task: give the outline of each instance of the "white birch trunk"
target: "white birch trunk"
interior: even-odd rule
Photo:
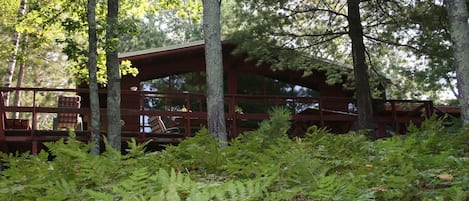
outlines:
[[[465,0],[447,0],[447,9],[451,26],[451,37],[453,44],[454,56],[456,68],[456,72],[458,91],[458,98],[461,109],[461,117],[462,121],[465,126],[469,125],[469,30],[468,19],[469,17],[467,5]]]
[[[14,73],[16,65],[16,58],[19,50],[21,35],[21,33],[15,31],[12,41],[12,43],[14,46],[13,52],[10,54],[8,64],[5,80],[4,78],[4,86],[7,87],[11,87]],[[20,5],[18,12],[18,21],[25,13],[27,0],[21,0]],[[9,93],[5,93],[4,95],[5,105],[9,105]]]

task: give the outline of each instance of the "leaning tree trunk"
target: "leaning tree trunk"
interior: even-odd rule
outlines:
[[[351,40],[352,44],[353,63],[354,69],[354,73],[356,92],[357,103],[358,111],[358,125],[359,129],[374,129],[372,101],[371,97],[369,79],[368,68],[366,62],[365,50],[365,46],[363,40],[363,29],[361,24],[360,11],[360,0],[347,0],[348,10],[349,36]]]
[[[121,121],[120,102],[121,98],[120,83],[120,77],[118,55],[118,33],[117,29],[118,25],[118,0],[108,0],[107,26],[106,33],[106,63],[108,83],[107,90],[107,135],[110,146],[117,150],[121,151]]]
[[[469,29],[468,20],[469,16],[468,12],[468,8],[465,0],[446,0],[449,19],[451,26],[451,37],[453,44],[455,64],[456,66],[456,73],[458,90],[459,94],[458,98],[461,109],[461,117],[462,121],[465,126],[469,125],[469,55]]]
[[[16,86],[18,88],[22,87],[25,71],[24,73],[25,64],[23,61],[19,66],[17,81]],[[16,106],[20,106],[21,90],[17,90],[16,89],[15,94],[13,101],[13,105]],[[19,112],[15,112],[13,116],[14,119],[19,119]]]
[[[12,85],[13,75],[15,70],[16,64],[16,59],[20,45],[21,33],[15,31],[13,36],[12,43],[14,45],[14,49],[12,53],[10,54],[6,74],[6,76],[4,80],[4,86],[7,87],[11,87]],[[18,21],[19,21],[26,11],[26,6],[27,0],[21,0],[20,5],[20,7],[18,11],[18,18],[17,16]],[[9,93],[5,93],[4,95],[5,105],[9,105]]]
[[[19,88],[23,86],[23,84],[25,73],[25,63],[24,61],[20,63],[18,71],[16,87]],[[14,95],[13,102],[13,106],[17,106],[16,107],[20,106],[22,90],[16,90]],[[19,112],[15,112],[13,115],[13,118],[18,119],[19,119]],[[24,50],[24,46],[28,43],[28,37],[25,37],[24,42],[23,48]]]
[[[225,143],[227,142],[224,108],[223,75],[222,53],[221,42],[220,8],[220,0],[203,0],[203,22],[205,46],[205,51],[206,71],[207,75],[206,79],[207,83],[207,107],[208,129],[211,134],[220,142]]]
[[[89,50],[88,61],[88,68],[90,81],[89,82],[89,94],[91,113],[91,143],[95,143],[89,152],[96,155],[100,153],[100,112],[99,97],[97,79],[97,44],[96,21],[96,0],[88,0],[88,13],[87,17],[88,21]]]

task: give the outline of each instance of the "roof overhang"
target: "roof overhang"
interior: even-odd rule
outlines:
[[[169,46],[154,48],[147,49],[143,50],[129,52],[123,53],[119,53],[118,58],[121,60],[138,60],[152,57],[157,56],[163,56],[166,54],[176,54],[180,52],[189,52],[195,49],[203,48],[204,47],[204,43],[203,39],[198,41],[190,42],[189,43],[173,45]]]

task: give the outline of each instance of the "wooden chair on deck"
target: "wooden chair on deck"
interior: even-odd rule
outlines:
[[[167,128],[161,117],[162,116],[151,116],[148,121],[151,128],[151,132],[157,134],[179,134],[180,132],[178,127],[171,127]]]
[[[65,113],[59,112],[54,120],[54,130],[61,129],[66,129],[73,128],[76,130],[83,130],[83,126],[81,118],[78,113]],[[80,108],[80,103],[81,97],[79,96],[66,96],[62,95],[58,97],[58,108]]]

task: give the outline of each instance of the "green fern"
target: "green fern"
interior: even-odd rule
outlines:
[[[170,146],[162,152],[145,153],[145,144],[137,145],[134,141],[130,142],[128,154],[124,155],[108,146],[102,155],[89,155],[90,146],[71,138],[47,144],[49,152],[42,152],[37,155],[23,154],[1,154],[2,163],[6,167],[0,176],[0,200],[186,200],[196,201],[203,200],[357,200],[469,200],[469,161],[464,143],[469,139],[469,131],[459,128],[443,128],[441,123],[429,121],[420,128],[412,128],[409,135],[371,141],[359,132],[340,135],[331,134],[325,129],[311,127],[304,138],[289,139],[286,133],[289,127],[289,116],[285,110],[273,113],[274,115],[270,120],[263,122],[259,130],[245,133],[231,142],[229,146],[221,148],[206,130],[201,130],[196,137],[185,140],[178,146]]]

